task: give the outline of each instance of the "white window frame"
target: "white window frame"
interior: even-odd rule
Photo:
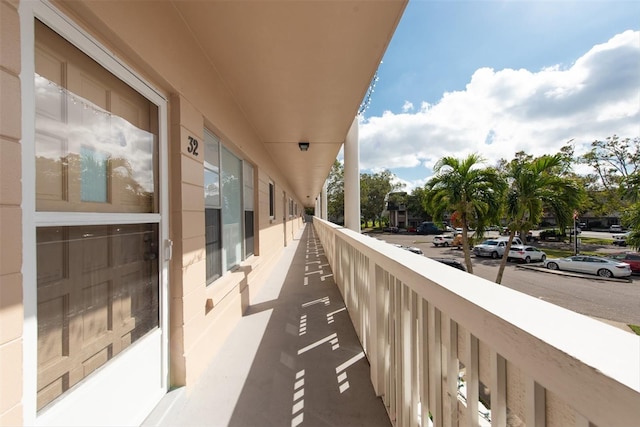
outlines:
[[[19,4],[22,67],[20,72],[22,109],[22,205],[23,263],[22,267],[24,302],[23,356],[23,425],[38,425],[37,396],[37,296],[36,231],[36,227],[117,224],[158,223],[162,257],[159,269],[159,329],[157,333],[161,334],[161,389],[168,390],[168,298],[169,281],[168,262],[171,252],[171,243],[168,239],[169,234],[168,185],[168,113],[167,98],[121,61],[108,49],[47,1],[23,1]],[[133,88],[158,107],[158,199],[159,213],[137,214],[124,214],[36,212],[35,192],[36,184],[35,155],[35,68],[35,19],[39,20],[63,37],[111,73]]]

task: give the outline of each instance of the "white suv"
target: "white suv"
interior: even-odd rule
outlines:
[[[442,246],[443,246],[447,247],[453,243],[454,237],[451,235],[436,235],[438,236],[434,236],[433,241],[432,241],[435,247]]]
[[[537,248],[532,246],[528,246],[512,245],[510,249],[509,254],[507,260],[517,260],[521,261],[525,263],[529,263],[533,261],[540,261],[544,262],[546,259],[546,253]]]
[[[609,229],[610,232],[615,233],[621,233],[623,230],[621,225],[611,225]]]
[[[474,246],[473,252],[476,257],[490,257],[495,259],[503,256],[508,242],[508,237],[502,237],[497,239],[491,239],[483,241],[481,244]],[[522,246],[523,242],[518,237],[514,237],[511,245],[518,245]]]

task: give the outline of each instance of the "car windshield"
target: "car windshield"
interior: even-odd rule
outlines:
[[[489,245],[494,246],[498,244],[498,242],[494,240],[488,240],[481,243],[484,245]]]

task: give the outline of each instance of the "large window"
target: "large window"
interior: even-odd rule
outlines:
[[[37,20],[35,26],[35,123],[37,310],[38,340],[37,409],[43,408],[159,325],[159,285],[158,126],[158,107]]]
[[[211,283],[253,253],[253,167],[239,158],[221,144],[219,138],[209,131],[205,129],[205,195],[205,230],[207,285]]]

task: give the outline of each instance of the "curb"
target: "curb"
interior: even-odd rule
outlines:
[[[544,273],[560,275],[581,278],[586,278],[598,280],[615,282],[622,283],[630,283],[633,281],[629,278],[610,278],[602,277],[594,275],[589,275],[559,270],[551,270],[546,268],[542,266],[534,266],[524,264],[526,265],[516,265],[516,268],[535,271],[539,271]]]

